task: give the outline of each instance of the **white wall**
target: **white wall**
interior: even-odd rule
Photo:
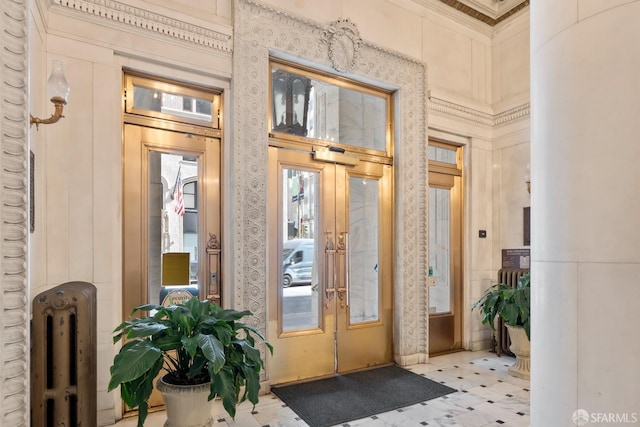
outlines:
[[[56,5],[48,0],[39,0],[31,6],[30,60],[31,106],[41,116],[48,116],[53,109],[45,92],[51,59],[62,59],[71,90],[64,118],[57,124],[30,130],[30,139],[36,158],[36,231],[31,235],[30,258],[31,296],[71,279],[92,282],[98,287],[98,396],[99,424],[111,423],[120,413],[118,395],[106,393],[110,366],[115,348],[111,341],[111,329],[121,321],[121,232],[122,220],[121,144],[122,66],[177,79],[229,90],[231,75],[232,0],[187,1],[157,0],[130,0],[125,3],[157,15],[167,16],[213,33],[206,36],[214,44],[207,46],[93,14]],[[508,110],[528,101],[528,16],[496,33],[494,41],[487,26],[467,24],[471,18],[439,14],[442,4],[436,0],[432,9],[404,0],[329,0],[325,1],[269,0],[264,2],[301,16],[308,16],[323,25],[342,17],[355,21],[364,40],[423,61],[428,64],[428,82],[432,97],[428,120],[431,135],[465,145],[466,212],[465,247],[465,300],[466,308],[491,281],[496,269],[495,249],[503,244],[512,244],[519,232],[510,226],[528,200],[516,183],[523,180],[516,169],[506,166],[528,159],[528,118],[493,129],[495,105]],[[465,313],[465,347],[476,348],[486,345],[487,333],[476,318]],[[488,229],[489,239],[478,239],[478,229]],[[225,129],[226,140],[233,129]],[[229,104],[225,116],[233,113]],[[494,131],[499,142],[494,146]]]
[[[120,412],[119,395],[106,392],[109,378],[109,369],[116,349],[111,339],[111,331],[121,321],[122,267],[121,232],[122,226],[121,137],[122,68],[127,67],[214,87],[228,88],[228,77],[231,73],[230,53],[210,49],[177,40],[160,37],[156,34],[79,14],[71,15],[61,8],[48,10],[42,2],[42,16],[36,5],[32,6],[32,30],[30,34],[31,82],[30,104],[39,117],[48,117],[53,110],[46,93],[46,81],[52,59],[61,59],[71,88],[64,116],[57,124],[30,128],[30,141],[36,157],[35,207],[36,211],[35,233],[31,234],[30,269],[30,286],[32,298],[42,291],[68,281],[87,281],[96,285],[98,292],[98,423],[102,425],[113,423]],[[232,30],[217,22],[230,22],[230,2],[218,2],[223,15],[208,17],[216,22],[205,24],[229,35]],[[161,2],[168,6],[176,7],[174,2]],[[166,9],[167,15],[176,16],[174,11]],[[164,10],[155,6],[153,11],[157,13]],[[185,17],[201,24],[200,19]]]
[[[493,259],[492,270],[496,271],[501,268],[501,249],[525,248],[523,240],[523,208],[530,205],[530,196],[526,188],[527,167],[530,162],[530,129],[528,114],[518,119],[496,124],[493,130],[493,222],[494,232]],[[497,29],[493,44],[492,58],[494,71],[492,88],[495,114],[499,116],[502,112],[522,106],[528,111],[529,97],[529,11]]]

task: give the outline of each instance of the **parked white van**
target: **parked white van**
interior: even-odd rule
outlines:
[[[296,238],[283,243],[283,286],[287,287],[294,285],[310,284],[312,277],[312,270],[315,248],[313,239],[302,239]]]

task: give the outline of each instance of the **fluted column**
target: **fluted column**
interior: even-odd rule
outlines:
[[[582,425],[573,421],[575,411],[582,408],[592,421],[601,413],[614,414],[618,421],[640,419],[640,290],[640,43],[640,2],[625,0],[536,0],[531,3],[531,68],[532,142],[531,146],[532,216],[532,329],[531,426],[538,427]]]

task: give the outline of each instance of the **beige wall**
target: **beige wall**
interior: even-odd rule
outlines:
[[[315,2],[268,0],[269,5],[303,16],[313,16],[317,22],[330,22],[338,16],[347,17],[357,24],[363,39],[403,53],[426,63],[428,68],[428,85],[432,100],[429,111],[428,122],[431,136],[465,146],[465,304],[465,311],[496,278],[501,261],[501,249],[522,247],[522,208],[530,205],[523,177],[529,159],[529,15],[527,10],[493,28],[472,22],[461,14],[440,14],[436,3],[431,7],[421,6],[409,1],[397,0],[337,0],[322,2],[322,7]],[[470,349],[486,348],[491,335],[480,322],[479,313],[464,312],[465,333],[464,346]],[[487,239],[478,239],[479,229],[487,230]],[[501,113],[509,118],[503,121],[497,116]]]
[[[48,116],[53,109],[46,94],[46,80],[52,59],[62,59],[71,90],[64,117],[59,124],[30,129],[30,144],[36,156],[36,231],[31,236],[29,269],[31,296],[64,282],[74,280],[90,281],[98,287],[98,405],[100,425],[110,423],[119,416],[120,405],[116,393],[106,394],[110,366],[115,349],[111,341],[111,330],[121,319],[121,203],[121,71],[123,66],[230,91],[232,76],[231,60],[232,0],[187,1],[157,0],[124,2],[213,32],[207,36],[213,45],[206,46],[90,14],[58,6],[47,0],[34,0],[31,6],[30,59],[31,109],[39,116]],[[339,18],[348,18],[358,26],[362,39],[405,54],[428,64],[428,82],[432,97],[428,118],[429,134],[465,146],[466,209],[465,250],[465,304],[467,308],[494,277],[500,261],[496,258],[500,247],[511,247],[521,235],[517,217],[529,201],[517,163],[528,163],[528,116],[495,126],[496,114],[528,103],[528,14],[498,29],[468,24],[468,17],[453,18],[407,0],[337,0],[325,1],[269,0],[264,2],[325,25]],[[465,346],[472,349],[486,346],[488,334],[475,315],[465,313]],[[225,117],[232,113],[229,96],[225,96]],[[489,238],[478,239],[478,229],[487,229]],[[234,130],[225,129],[225,142]]]

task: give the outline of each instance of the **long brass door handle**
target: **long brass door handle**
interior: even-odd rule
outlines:
[[[349,294],[348,290],[349,282],[348,235],[348,232],[341,232],[338,237],[336,252],[338,259],[338,271],[337,275],[338,279],[338,285],[337,289],[338,297],[341,302],[341,306],[344,307],[346,299],[346,305],[349,306]]]
[[[325,255],[325,276],[324,280],[325,302],[327,308],[329,308],[332,299],[336,292],[335,283],[335,250],[331,232],[326,232]]]

